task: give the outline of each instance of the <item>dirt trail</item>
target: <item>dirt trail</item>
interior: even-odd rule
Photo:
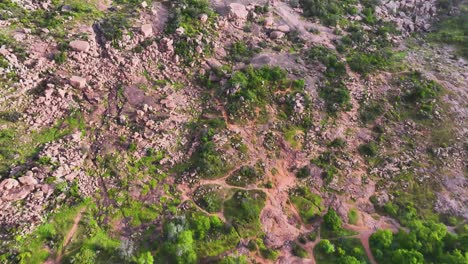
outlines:
[[[57,264],[61,263],[64,251],[71,241],[75,234],[78,229],[78,225],[82,217],[82,215],[86,208],[82,208],[79,212],[74,219],[74,222],[72,228],[69,230],[64,239],[62,250],[59,252],[58,253],[54,261],[49,262],[48,260],[46,263],[47,264],[48,263],[52,264],[53,263]]]

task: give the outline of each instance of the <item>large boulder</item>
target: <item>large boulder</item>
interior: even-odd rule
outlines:
[[[36,185],[38,182],[34,177],[30,175],[25,175],[27,176],[20,177],[19,180],[22,184],[27,185]]]
[[[81,52],[88,52],[90,48],[90,44],[86,41],[80,40],[74,40],[69,43],[70,48],[76,51]]]
[[[5,191],[10,190],[19,186],[19,182],[17,180],[10,178],[11,179],[6,179],[1,182],[0,185],[0,189],[1,191]]]
[[[86,85],[86,79],[82,77],[76,76],[72,76],[70,79],[70,83],[73,87],[78,88],[84,88]]]
[[[246,20],[248,17],[248,11],[244,5],[237,3],[231,3],[229,6],[229,18],[235,19]]]
[[[141,26],[141,31],[144,36],[145,37],[149,37],[153,35],[153,29],[151,24],[145,24]]]

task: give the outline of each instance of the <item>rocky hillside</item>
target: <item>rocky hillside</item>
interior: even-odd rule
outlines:
[[[467,169],[468,97],[468,1],[453,0],[135,0],[5,0],[0,2],[0,211],[1,263],[391,263],[468,263],[468,173]]]

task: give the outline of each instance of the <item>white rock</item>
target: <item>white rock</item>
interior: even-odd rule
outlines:
[[[19,178],[19,180],[22,184],[27,185],[35,185],[39,182],[33,177],[28,175],[29,176],[24,176]]]
[[[200,21],[203,23],[207,22],[208,18],[208,15],[206,14],[201,14],[200,17]]]
[[[282,26],[278,26],[277,29],[279,31],[284,32],[286,33],[290,31],[290,27],[287,25],[280,25]]]
[[[229,6],[229,18],[236,19],[246,20],[248,17],[248,11],[244,5],[237,3],[231,3]]]
[[[147,8],[148,6],[147,2],[145,1],[144,0],[141,4],[142,8]]]
[[[275,39],[280,39],[284,37],[285,35],[285,33],[280,31],[274,31],[270,33],[270,38]]]
[[[3,180],[0,184],[0,190],[9,190],[14,188],[18,186],[19,184],[17,180],[11,178]]]
[[[176,34],[180,36],[184,34],[185,30],[183,27],[178,27],[180,28],[177,28],[175,32],[176,32]]]
[[[153,29],[151,24],[145,24],[141,26],[141,31],[144,36],[145,37],[149,37],[153,35]]]
[[[70,79],[70,83],[73,87],[78,88],[84,88],[86,85],[86,79],[82,77],[76,76],[72,76]]]
[[[88,52],[90,48],[90,44],[86,41],[80,40],[73,40],[75,41],[71,41],[69,45],[71,49],[76,50],[74,51],[84,52]]]
[[[275,25],[274,24],[274,19],[271,17],[267,17],[264,22],[264,25],[268,27],[271,26]]]

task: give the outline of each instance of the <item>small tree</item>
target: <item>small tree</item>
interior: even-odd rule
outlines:
[[[329,209],[327,213],[324,216],[324,223],[326,227],[330,230],[334,232],[338,232],[342,230],[342,221],[335,211],[333,209]]]
[[[321,251],[326,254],[331,254],[335,252],[335,247],[330,241],[326,239],[322,239],[317,245],[320,251]]]

